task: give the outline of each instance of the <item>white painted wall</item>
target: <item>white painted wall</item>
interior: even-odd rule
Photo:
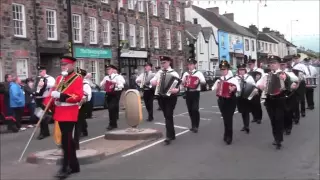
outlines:
[[[209,58],[208,49],[209,51],[208,43],[206,43],[202,32],[200,31],[197,37],[196,48],[196,59],[198,63],[197,64],[197,69],[200,70],[209,70]]]
[[[295,47],[291,47],[290,45],[289,50],[289,55],[292,55],[297,54],[297,48]]]
[[[210,59],[218,59],[219,55],[218,57],[218,45],[216,44],[216,40],[214,38],[213,34],[210,35],[209,43],[207,43],[209,47],[208,51],[209,55],[208,54],[209,60],[209,64],[208,62],[209,65],[208,70],[213,71],[213,67],[214,63],[210,61]]]
[[[260,43],[260,47],[259,52],[263,53],[267,53],[268,55],[272,55],[279,56],[278,50],[279,50],[278,44],[274,43],[272,43],[265,41],[259,40],[258,42]],[[267,44],[268,48],[268,49],[265,48],[265,44]],[[270,43],[272,47],[272,49],[270,50],[269,46],[270,48]]]

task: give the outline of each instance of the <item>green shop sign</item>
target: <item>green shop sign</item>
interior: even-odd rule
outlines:
[[[75,47],[74,50],[74,56],[77,58],[95,58],[108,59],[112,58],[112,53],[110,49],[93,48]]]

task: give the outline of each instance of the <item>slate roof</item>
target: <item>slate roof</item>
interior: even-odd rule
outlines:
[[[217,45],[217,43],[218,43],[216,39],[216,36],[213,31],[212,27],[203,27],[202,29],[204,36],[205,40],[208,41],[210,40],[210,35],[212,34]]]
[[[201,25],[199,24],[185,24],[185,30],[186,30],[193,36],[197,38],[197,37],[199,33],[202,29]]]
[[[278,45],[278,42],[274,40],[264,33],[261,33],[261,31],[258,35],[258,40],[260,40],[273,43],[277,43]]]
[[[237,33],[242,35],[245,36],[255,38],[256,38],[256,35],[255,35],[249,31],[245,28],[233,21],[222,15],[220,15],[220,19],[233,28],[237,30],[235,31],[239,32]]]

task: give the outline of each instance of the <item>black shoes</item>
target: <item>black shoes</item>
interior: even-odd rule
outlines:
[[[65,171],[66,170],[59,170],[55,176],[53,176],[59,179],[64,179],[68,178],[70,174],[76,173],[80,172],[80,169],[77,169],[73,170],[69,168],[69,169]]]
[[[244,127],[240,130],[243,131],[245,131],[248,135],[250,133],[250,129],[248,127]]]
[[[146,119],[146,121],[151,122],[155,119],[153,118],[150,118]]]
[[[225,136],[223,140],[224,140],[227,145],[230,145],[232,142],[232,138],[228,137]]]
[[[189,130],[194,133],[198,133],[198,128],[194,127],[190,128]]]
[[[275,146],[277,150],[281,149],[282,145],[281,142],[280,142],[275,141],[271,144]]]
[[[172,140],[175,140],[175,138],[166,138],[164,141],[165,146],[166,145],[170,145]]]
[[[285,130],[284,134],[285,132],[285,135],[290,135],[291,134],[291,130],[290,129],[286,129],[288,130]]]
[[[106,129],[109,131],[110,131],[117,128],[117,126],[113,126],[109,125]]]
[[[41,134],[36,138],[39,140],[45,139],[45,138],[50,136],[50,134],[45,134],[47,135]]]
[[[307,107],[307,109],[312,110],[314,110],[314,106],[311,106]]]
[[[252,121],[254,124],[254,122],[258,124],[261,124],[261,120],[255,119],[253,119]]]
[[[305,112],[301,112],[301,116],[304,117],[306,116]]]

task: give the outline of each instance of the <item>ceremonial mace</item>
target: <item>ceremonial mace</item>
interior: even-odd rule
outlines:
[[[51,97],[42,114],[41,115],[40,119],[39,120],[36,125],[35,130],[34,128],[33,132],[30,137],[20,157],[18,161],[21,162],[22,159],[29,145],[35,134],[35,133],[37,130],[46,112],[49,108],[51,103],[54,98]],[[57,91],[58,90],[62,87],[64,80],[65,76],[66,76],[69,74],[65,71],[60,74],[63,76],[57,87]]]

